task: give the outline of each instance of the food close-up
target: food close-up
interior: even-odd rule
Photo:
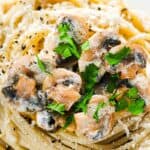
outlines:
[[[150,150],[150,16],[146,13],[140,13],[128,7],[124,1],[120,0],[0,0],[0,150],[79,150]]]

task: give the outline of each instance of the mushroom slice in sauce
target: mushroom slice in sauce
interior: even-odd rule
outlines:
[[[55,130],[57,126],[56,122],[56,118],[53,113],[49,112],[45,110],[43,111],[37,112],[36,117],[36,119],[38,127],[39,127],[47,131],[51,131]]]
[[[131,48],[132,50],[130,55],[126,58],[116,67],[116,71],[121,73],[121,79],[134,79],[138,73],[145,69],[146,65],[147,56],[146,55],[143,48],[141,46],[137,45],[132,45]]]
[[[24,98],[29,98],[34,95],[35,95],[36,89],[36,83],[34,79],[31,79],[27,77],[23,76],[21,76],[16,86],[17,96]]]
[[[107,101],[107,97],[100,95],[94,95],[90,101],[88,105],[88,107],[87,114],[80,112],[82,113],[76,113],[75,116],[75,120],[77,128],[77,134],[83,134],[89,138],[90,140],[97,141],[101,139],[109,133],[112,129],[113,124],[114,122],[113,118],[113,114],[115,111],[114,107],[110,106],[109,105]],[[98,111],[97,115],[99,120],[97,122],[93,117],[93,116],[99,103],[101,103],[101,102],[106,104],[105,106]]]
[[[82,82],[81,77],[77,74],[71,71],[69,71],[65,69],[58,68],[58,69],[53,70],[52,75],[51,75],[47,77],[46,78],[43,83],[43,90],[47,92],[47,95],[49,99],[52,99],[56,101],[65,105],[67,110],[69,110],[72,105],[77,101],[79,100],[80,96],[80,90]]]
[[[84,17],[82,17],[79,15],[74,15],[66,14],[68,15],[63,15],[63,18],[61,19],[61,23],[66,23],[70,25],[70,35],[72,36],[76,43],[80,44],[87,40],[89,37],[91,33],[89,32],[92,32],[88,29],[90,29],[89,26],[86,21]]]

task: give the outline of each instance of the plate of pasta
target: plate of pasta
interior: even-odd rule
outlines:
[[[0,2],[0,106],[0,149],[23,150],[53,150],[57,149],[68,150],[107,150],[143,149],[145,150],[150,148],[150,57],[150,20],[149,16],[131,9],[121,0],[20,0],[7,0]]]

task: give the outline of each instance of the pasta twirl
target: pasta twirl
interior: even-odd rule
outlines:
[[[150,132],[149,130],[150,87],[149,89],[150,80],[149,76],[150,72],[150,51],[149,18],[138,13],[128,9],[122,1],[94,0],[24,0],[9,0],[0,2],[0,83],[1,87],[0,112],[0,149],[4,149],[8,146],[16,150],[39,150],[44,149],[48,150],[55,149],[61,149],[65,150],[74,149],[80,150],[121,149],[135,149],[148,147],[149,136]]]

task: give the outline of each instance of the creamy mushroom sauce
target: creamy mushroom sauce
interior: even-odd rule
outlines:
[[[113,31],[109,29],[105,29],[104,31],[94,31],[87,20],[83,12],[81,12],[84,16],[80,16],[80,11],[79,14],[67,13],[69,14],[62,13],[59,18],[57,24],[52,27],[53,29],[47,41],[45,41],[49,47],[40,51],[39,56],[40,62],[37,61],[37,56],[33,55],[26,55],[19,58],[12,62],[9,68],[8,75],[8,79],[1,92],[9,99],[9,101],[21,114],[26,115],[26,113],[34,113],[36,117],[34,117],[37,126],[47,131],[54,131],[64,126],[66,117],[73,114],[75,127],[72,131],[79,135],[85,135],[90,139],[96,141],[109,134],[112,129],[115,122],[116,106],[109,102],[114,92],[108,92],[107,87],[111,78],[111,76],[117,73],[119,75],[118,79],[114,81],[117,85],[117,94],[122,95],[128,91],[133,86],[137,88],[141,97],[145,100],[145,106],[149,105],[150,97],[149,79],[148,78],[146,72],[149,73],[147,54],[145,54],[143,48],[138,45],[130,45],[126,44],[123,38],[119,35],[118,31]],[[66,58],[54,51],[60,42],[67,44],[67,40],[62,42],[60,38],[60,34],[57,27],[61,24],[66,25],[69,25],[68,37],[72,37],[68,41],[73,40],[81,57],[77,58],[73,55],[67,58]],[[79,109],[76,110],[75,107],[86,93],[85,88],[86,84],[84,78],[90,78],[90,71],[87,77],[83,78],[82,74],[90,64],[97,66],[98,70],[95,83],[90,90],[93,90],[92,97],[89,98],[87,105],[87,109],[86,113]],[[104,57],[109,53],[114,54],[120,51],[125,46],[131,49],[131,52],[116,65],[110,65]],[[106,23],[108,20],[114,24],[120,19],[114,13],[109,18],[106,13],[101,13],[100,17],[106,17]],[[55,107],[50,106],[53,102],[57,103],[62,108],[63,112],[58,112]],[[88,41],[87,50],[82,50],[81,45]],[[106,104],[102,108],[97,106],[102,103]],[[127,112],[127,108],[119,111]],[[91,9],[91,14],[97,13]],[[90,18],[94,23],[94,18]],[[23,47],[24,50],[27,47]],[[95,79],[91,79],[90,82]],[[112,21],[116,20],[116,22]],[[95,113],[95,117],[93,117]]]

